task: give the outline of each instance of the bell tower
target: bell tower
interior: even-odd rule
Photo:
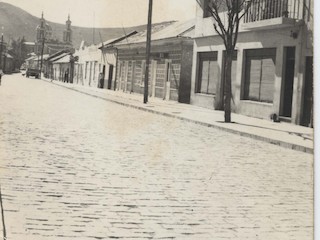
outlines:
[[[72,32],[71,28],[70,13],[68,16],[68,20],[66,22],[66,29],[64,30],[63,37],[63,42],[70,44],[72,43]]]
[[[45,20],[43,14],[43,13],[42,11],[40,22],[40,26],[39,24],[36,30],[37,30],[37,40],[38,42],[42,41],[43,37],[44,39],[46,29],[45,28]]]

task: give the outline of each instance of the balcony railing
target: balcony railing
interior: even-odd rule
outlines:
[[[282,17],[284,18],[299,19],[303,19],[302,13],[303,5],[302,0],[252,0],[251,4],[247,12],[244,17],[244,22],[246,23],[264,20]]]

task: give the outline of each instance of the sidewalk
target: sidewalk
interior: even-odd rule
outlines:
[[[116,91],[82,86],[74,84],[70,84],[57,81],[52,82],[48,79],[41,79],[49,83],[61,86],[75,91],[102,99],[125,106],[166,116],[176,118],[205,126],[214,128],[248,137],[295,150],[309,153],[313,153],[313,129],[283,122],[277,123],[271,121],[249,117],[233,113],[231,115],[233,123],[224,123],[224,112],[195,106],[187,104],[183,104],[173,101],[166,101],[156,98],[149,98],[148,104],[143,104],[143,95],[139,94],[135,94],[125,93],[121,91]]]

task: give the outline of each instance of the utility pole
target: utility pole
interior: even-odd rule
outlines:
[[[43,63],[43,55],[44,49],[45,37],[43,34],[42,42],[41,57],[40,72],[39,78],[41,79],[41,74]]]
[[[153,0],[149,0],[148,20],[147,30],[147,34],[146,53],[146,65],[145,70],[144,89],[144,103],[146,104],[148,101],[148,90],[149,72],[149,65],[150,57],[151,39],[151,34],[152,16],[152,10]]]
[[[0,54],[0,69],[2,69],[2,60],[3,46],[3,32],[1,38]]]

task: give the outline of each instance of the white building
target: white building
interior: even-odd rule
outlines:
[[[240,27],[232,69],[233,112],[260,118],[269,118],[271,114],[276,114],[282,121],[289,121],[296,124],[312,125],[312,113],[313,99],[312,95],[313,71],[313,28],[312,24],[313,18],[313,0],[254,0],[248,12],[244,17]],[[199,0],[197,5],[193,63],[191,94],[191,104],[218,109],[223,109],[223,101],[224,83],[223,79],[224,65],[224,46],[220,37],[215,31],[213,25],[214,21],[207,10],[207,0]]]

